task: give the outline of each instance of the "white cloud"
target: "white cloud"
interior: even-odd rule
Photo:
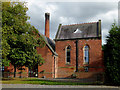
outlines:
[[[45,12],[53,13],[57,10],[57,6],[56,5],[48,4],[50,5],[46,5],[45,10]]]
[[[40,1],[43,2],[118,2],[120,0],[42,0]],[[41,0],[39,0],[33,0],[37,2]],[[30,0],[24,0],[26,1],[32,1]],[[23,1],[23,0],[22,0],[22,1]]]
[[[105,43],[106,39],[105,41],[107,34],[108,36],[108,33],[111,27],[112,23],[114,23],[114,20],[116,20],[117,22],[118,18],[118,10],[116,9],[112,10],[111,10],[105,13],[103,13],[96,15],[96,16],[89,19],[86,21],[96,21],[100,19],[101,19],[102,24],[101,22],[102,26],[102,44],[105,44],[106,42]]]
[[[35,2],[34,0],[30,0],[30,1],[28,0],[28,6],[29,8],[37,8],[38,12],[49,12],[49,13],[54,13],[57,10],[57,6],[54,4],[48,2],[40,1],[40,0]],[[38,10],[39,8],[41,11]],[[33,7],[34,6],[34,7]],[[35,6],[36,6],[36,7]]]
[[[113,21],[118,19],[118,10],[116,8],[115,10],[109,11],[105,13],[100,13],[102,14],[96,15],[96,16],[89,19],[87,20],[90,21],[96,21],[100,19],[104,22],[111,22],[109,23],[113,22]]]
[[[109,33],[108,34],[109,30],[110,29],[102,29],[102,44],[105,44],[106,42],[106,37],[107,37]]]
[[[31,18],[30,20],[31,24],[35,26],[40,32],[44,33],[44,25],[45,13],[48,12],[50,13],[50,34],[52,39],[54,39],[56,32],[60,23],[63,24],[77,24],[77,23],[97,21],[100,19],[101,19],[102,23],[102,33],[103,45],[105,42],[105,36],[108,35],[108,32],[110,29],[111,24],[114,22],[114,18],[116,21],[118,17],[117,5],[119,4],[115,3],[94,3],[75,3],[62,3],[50,2],[52,1],[44,2],[47,0],[41,1],[43,0],[27,0],[28,2],[28,7],[29,9],[28,14]]]
[[[73,24],[75,22],[74,17],[66,17],[63,16],[59,17],[59,22],[63,24]]]

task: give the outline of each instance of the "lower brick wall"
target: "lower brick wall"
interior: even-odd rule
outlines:
[[[84,79],[85,81],[85,78],[87,83],[87,80],[94,81],[100,81],[104,82],[104,72],[69,72],[63,73],[65,72],[60,72],[59,74],[58,72],[58,77],[56,78],[71,78]]]
[[[91,79],[93,81],[103,81],[104,83],[104,72],[75,72],[75,74],[76,78],[83,79]]]
[[[58,70],[56,79],[57,78],[70,78],[71,76],[74,72],[74,68],[68,68],[64,67],[66,68],[62,67],[59,67]]]
[[[87,80],[92,81],[100,81],[104,82],[104,68],[89,68],[89,71],[87,72],[84,71],[84,68],[79,68],[79,71],[77,72],[75,72],[75,67],[59,67],[58,70],[57,77],[55,78],[75,78],[82,79],[86,80],[87,83]]]
[[[52,78],[52,73],[39,73],[38,76],[38,78]]]
[[[14,72],[2,72],[3,77],[7,78],[10,77],[14,77]],[[23,73],[19,72],[16,72],[16,77],[28,77],[28,72],[21,72]]]
[[[10,62],[10,65],[4,68],[4,72],[2,72],[2,76],[5,77],[14,77],[14,67]],[[28,77],[28,67],[23,66],[22,68],[24,69],[22,71],[17,68],[16,69],[16,77]]]
[[[76,67],[72,66],[68,67],[58,67],[57,77],[58,79],[58,77],[60,78],[64,77],[62,78],[72,77],[70,76],[76,72]],[[95,73],[93,72],[97,73],[100,72],[104,72],[104,67],[93,67],[88,69],[88,72],[85,72],[85,68],[83,67],[78,67],[78,72],[83,73],[81,72],[85,73],[83,72],[88,73]]]

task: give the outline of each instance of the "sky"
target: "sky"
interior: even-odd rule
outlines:
[[[45,14],[46,12],[50,13],[50,38],[53,39],[55,38],[56,33],[58,29],[59,24],[66,25],[72,24],[87,23],[92,22],[96,22],[100,19],[101,19],[102,29],[102,44],[105,44],[106,42],[106,36],[107,36],[113,22],[114,24],[114,22],[118,23],[118,2],[87,2],[89,1],[83,2],[74,1],[68,2],[68,1],[66,2],[62,1],[62,0],[58,2],[41,2],[41,0],[28,0],[27,3],[28,9],[29,9],[27,13],[30,18],[29,22],[34,26],[43,34],[44,34],[45,28]]]

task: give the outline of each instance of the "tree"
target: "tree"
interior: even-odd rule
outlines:
[[[3,62],[4,66],[8,66],[10,62],[13,66],[14,64],[14,78],[16,75],[16,68],[22,68],[22,66],[25,66],[31,68],[35,65],[38,64],[40,64],[40,62],[43,62],[43,59],[40,54],[37,54],[37,52],[36,47],[38,46],[43,47],[44,45],[44,41],[42,37],[40,35],[38,38],[38,31],[34,26],[30,25],[27,21],[29,18],[26,13],[28,9],[25,4],[26,3],[20,2],[16,2],[18,3],[12,2],[4,2],[2,5],[2,47],[2,64]]]
[[[120,27],[116,26],[116,25],[114,22],[113,24],[110,31],[109,32],[109,36],[107,36],[107,42],[105,46],[104,44],[104,59],[105,63],[106,71],[107,82],[111,82],[111,83],[116,85],[120,84],[120,39],[119,41],[120,37]]]

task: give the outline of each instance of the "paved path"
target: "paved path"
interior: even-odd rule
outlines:
[[[110,88],[108,89],[107,90],[111,89],[109,90],[120,90],[120,87],[114,86],[104,86],[100,85],[102,86],[94,85],[41,85],[27,84],[2,84],[2,88]]]

